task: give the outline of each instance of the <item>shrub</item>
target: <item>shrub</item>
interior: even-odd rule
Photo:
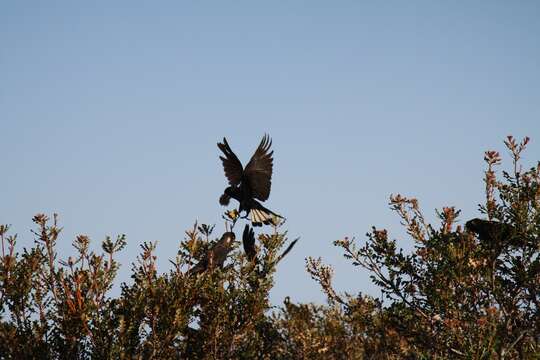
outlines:
[[[113,258],[126,244],[125,236],[104,239],[100,253],[89,250],[90,238],[81,234],[72,242],[77,255],[61,260],[55,250],[61,231],[56,213],[51,219],[42,214],[35,215],[35,245],[31,248],[16,252],[16,235],[10,235],[9,225],[0,226],[1,253],[0,264],[0,357],[7,359],[39,358],[44,359],[175,359],[347,359],[466,358],[470,359],[539,358],[540,324],[540,214],[540,165],[526,171],[521,168],[520,157],[528,142],[527,138],[520,143],[509,137],[505,143],[512,156],[512,171],[498,175],[495,170],[502,160],[497,152],[486,151],[485,191],[486,199],[479,211],[488,219],[472,219],[464,227],[458,223],[460,211],[450,206],[438,212],[439,224],[428,224],[416,199],[397,195],[390,197],[390,208],[397,213],[414,245],[410,252],[399,249],[385,229],[372,228],[365,242],[347,238],[333,242],[353,265],[367,270],[384,295],[380,299],[365,295],[339,294],[332,286],[333,269],[318,258],[307,258],[307,270],[326,294],[328,304],[294,304],[287,297],[282,307],[272,307],[268,298],[277,264],[292,248],[294,241],[283,251],[287,238],[279,227],[268,227],[270,233],[259,234],[257,247],[246,255],[238,241],[232,244],[214,235],[214,226],[196,225],[187,232],[168,273],[158,274],[156,270],[155,243],[144,243],[132,269],[131,284],[122,284],[120,296],[109,296],[119,265]],[[216,246],[221,246],[220,257],[215,252]]]
[[[501,161],[499,154],[493,150],[485,153],[487,168],[485,172],[486,202],[479,209],[488,220],[475,219],[466,223],[465,229],[457,223],[460,211],[452,207],[444,207],[438,214],[440,225],[427,224],[417,200],[399,195],[390,196],[390,206],[399,216],[414,244],[414,250],[409,253],[397,248],[396,240],[390,240],[387,230],[374,228],[367,235],[367,241],[362,244],[347,238],[333,242],[354,265],[368,270],[374,283],[381,288],[384,296],[375,307],[376,318],[367,323],[362,338],[351,326],[359,322],[350,318],[370,319],[365,314],[366,303],[374,303],[367,297],[343,298],[336,294],[331,285],[331,269],[314,259],[308,259],[308,270],[322,287],[336,311],[345,314],[344,324],[351,324],[346,335],[365,349],[364,356],[383,353],[385,357],[466,358],[470,359],[537,358],[540,354],[540,256],[540,164],[524,172],[520,164],[520,157],[528,142],[528,137],[519,144],[510,136],[505,143],[512,156],[512,173],[502,171],[502,179],[498,178],[494,169]],[[383,332],[378,321],[382,321]]]

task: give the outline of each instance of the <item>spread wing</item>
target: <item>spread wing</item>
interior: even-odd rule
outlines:
[[[222,142],[217,144],[218,148],[222,151],[225,156],[220,156],[223,165],[224,171],[230,185],[235,186],[239,185],[242,179],[243,169],[241,162],[231,149],[225,137]]]
[[[246,224],[244,229],[243,236],[243,244],[244,250],[249,261],[252,261],[256,256],[255,242],[255,238],[253,228],[251,228]]]
[[[253,195],[253,197],[263,201],[267,200],[269,196],[271,187],[271,179],[273,167],[273,151],[270,151],[271,143],[271,139],[266,135],[265,135],[254,154],[247,165],[244,171],[244,175],[249,185]]]

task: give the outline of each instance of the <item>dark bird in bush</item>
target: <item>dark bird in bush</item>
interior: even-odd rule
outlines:
[[[217,267],[222,268],[224,263],[225,262],[235,240],[235,234],[232,232],[225,232],[222,236],[220,240],[213,245],[207,252],[203,258],[192,268],[189,270],[189,274],[199,274],[209,269],[213,269]]]
[[[513,226],[499,222],[474,218],[476,219],[469,220],[465,225],[465,229],[476,234],[480,242],[484,247],[494,249],[501,249],[506,246],[511,245],[517,245],[519,239]]]
[[[238,158],[231,149],[225,137],[222,143],[217,144],[219,149],[223,152],[224,156],[220,156],[224,169],[225,174],[228,180],[230,186],[225,189],[223,194],[220,198],[220,204],[226,206],[232,198],[239,202],[239,213],[246,211],[245,217],[249,216],[253,226],[258,226],[272,224],[277,225],[282,217],[265,207],[257,200],[266,201],[270,194],[273,165],[273,151],[270,151],[271,140],[266,134],[244,169]]]

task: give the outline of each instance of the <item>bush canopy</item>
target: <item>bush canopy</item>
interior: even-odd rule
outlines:
[[[239,245],[246,235],[233,228],[234,235],[226,235],[233,223],[231,212],[224,232],[219,232],[212,226],[197,223],[187,231],[168,272],[159,275],[156,269],[155,243],[142,243],[140,254],[132,267],[130,284],[123,283],[118,298],[109,295],[119,267],[114,255],[126,245],[125,235],[103,240],[100,252],[91,251],[89,237],[80,234],[72,243],[77,255],[64,258],[55,251],[61,232],[58,216],[34,215],[35,241],[31,248],[18,249],[9,225],[0,225],[0,359],[417,359],[540,359],[540,164],[524,171],[520,159],[529,139],[519,142],[510,136],[504,141],[511,156],[511,171],[497,171],[502,159],[496,151],[485,152],[485,202],[479,206],[480,218],[461,223],[459,209],[444,207],[437,212],[439,224],[428,224],[416,199],[399,195],[390,196],[390,207],[399,217],[413,246],[410,251],[401,250],[385,229],[372,227],[364,241],[346,238],[333,242],[353,267],[369,272],[372,280],[383,292],[380,298],[359,294],[339,293],[332,286],[333,269],[317,257],[307,257],[305,267],[327,297],[327,304],[295,303],[286,298],[281,306],[271,306],[269,296],[276,267],[293,246],[282,226],[266,226],[248,253]]]

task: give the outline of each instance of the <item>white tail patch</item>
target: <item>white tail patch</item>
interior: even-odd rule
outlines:
[[[265,224],[272,220],[272,218],[271,214],[259,209],[252,209],[250,213],[250,216],[252,223],[265,223]]]
[[[259,222],[257,210],[253,209],[250,214],[251,216],[251,221],[254,222]]]

